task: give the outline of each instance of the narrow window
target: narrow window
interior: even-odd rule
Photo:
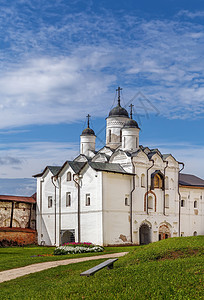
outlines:
[[[72,193],[68,192],[66,194],[66,207],[70,207],[71,205],[71,194]]]
[[[125,206],[129,206],[130,204],[129,199],[129,195],[125,195]]]
[[[125,148],[125,136],[123,139],[123,148]]]
[[[120,130],[120,142],[122,142],[122,130]]]
[[[111,141],[111,130],[109,130],[109,144]]]
[[[148,209],[153,209],[153,198],[154,197],[150,196],[148,198]]]
[[[52,196],[48,196],[48,208],[51,208],[52,206]]]
[[[194,208],[197,208],[198,207],[197,202],[198,201],[194,201]]]
[[[181,207],[185,207],[185,200],[181,200]]]
[[[67,181],[71,181],[71,172],[67,172]]]
[[[136,136],[136,148],[138,148],[138,138]]]
[[[88,206],[90,206],[90,194],[86,194],[86,201],[85,205]]]

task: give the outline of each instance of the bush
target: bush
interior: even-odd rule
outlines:
[[[95,245],[91,243],[66,243],[61,246],[57,247],[54,251],[54,255],[60,255],[75,254],[80,253],[97,252],[103,252],[104,250],[105,249],[101,246]]]
[[[11,240],[4,239],[0,241],[0,247],[2,248],[9,247],[24,246],[22,245],[17,243],[19,242]]]

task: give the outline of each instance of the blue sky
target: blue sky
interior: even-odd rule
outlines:
[[[79,152],[79,137],[85,126],[86,115],[90,112],[92,126],[98,136],[97,147],[101,147],[105,140],[105,120],[109,111],[116,103],[115,91],[119,84],[122,88],[122,105],[128,108],[131,101],[134,105],[134,117],[139,123],[141,128],[140,143],[146,146],[157,147],[164,153],[172,153],[177,159],[185,163],[185,172],[194,174],[204,178],[204,54],[204,4],[202,0],[190,1],[185,0],[153,1],[149,0],[137,1],[84,1],[76,0],[70,1],[60,0],[52,1],[34,0],[0,1],[0,114],[0,194],[31,194],[35,189],[31,179],[32,175],[38,173],[47,165],[61,165],[66,160],[73,159]]]

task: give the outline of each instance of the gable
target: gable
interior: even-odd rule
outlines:
[[[128,161],[132,159],[131,158],[127,156],[127,155],[124,151],[120,150],[119,150],[114,153],[112,155],[110,159],[110,163],[126,163],[127,161],[128,159]]]
[[[109,156],[111,156],[113,153],[113,151],[108,147],[105,146],[99,150],[98,153],[103,153]]]
[[[97,153],[99,154],[96,154],[94,158],[93,157],[92,162],[108,162],[108,158],[107,158],[106,154],[102,153]]]

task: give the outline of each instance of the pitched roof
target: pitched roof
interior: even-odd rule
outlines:
[[[48,166],[48,168],[52,173],[54,176],[57,174],[61,167],[59,166]]]
[[[32,197],[16,196],[4,195],[0,195],[0,200],[5,201],[19,202],[26,203],[36,203],[36,200]]]
[[[35,177],[41,177],[46,171],[47,170],[49,169],[54,176],[58,173],[61,168],[61,166],[48,166],[40,173],[32,176]]]
[[[66,161],[63,165],[55,175],[57,175],[58,176],[63,169],[67,164],[71,167],[76,174],[80,171],[87,162],[70,161]]]
[[[93,169],[97,171],[101,171],[117,173],[130,175],[134,175],[132,174],[127,172],[122,168],[120,164],[114,163],[110,163],[94,162],[89,162],[89,164]]]
[[[83,168],[83,166],[87,163],[85,162],[71,161],[67,161],[67,162],[76,174],[77,173]]]
[[[204,180],[194,175],[181,173],[179,175],[179,184],[182,186],[188,186],[203,187],[204,189]]]

